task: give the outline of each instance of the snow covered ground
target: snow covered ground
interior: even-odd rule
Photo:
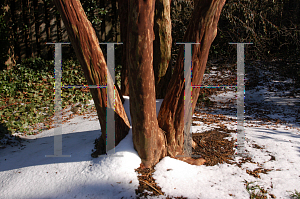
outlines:
[[[0,199],[46,199],[59,198],[63,199],[78,198],[96,198],[105,199],[136,198],[135,190],[138,186],[137,173],[133,170],[140,166],[141,160],[133,147],[131,129],[127,136],[115,149],[116,155],[123,155],[123,157],[100,157],[95,159],[90,156],[94,141],[101,134],[99,122],[95,116],[77,116],[68,123],[63,124],[63,155],[71,155],[71,157],[45,157],[45,155],[53,155],[54,151],[53,129],[44,131],[36,135],[23,137],[22,145],[18,147],[12,147],[8,145],[5,149],[0,149]],[[250,198],[245,186],[245,180],[261,187],[278,198],[289,198],[290,191],[300,191],[300,130],[296,115],[288,118],[291,123],[283,124],[274,122],[264,123],[250,119],[245,121],[246,150],[252,158],[255,163],[244,163],[241,168],[227,163],[213,166],[194,166],[167,156],[157,164],[153,176],[166,195],[152,198],[164,198],[168,195],[174,197],[182,196],[194,199],[198,198],[203,199]],[[252,100],[260,100],[264,101],[268,100],[281,102],[288,101],[288,97],[273,96],[262,88],[246,91],[246,98],[252,96]],[[259,167],[272,170],[265,174],[260,172],[260,179],[246,173],[246,169],[252,171]],[[192,126],[192,132],[198,131],[202,132],[214,126],[204,124],[200,126]],[[234,98],[236,92],[228,92],[223,100]],[[236,129],[235,122],[223,123],[230,129]],[[127,97],[124,106],[129,117],[129,101]],[[268,116],[282,119],[280,114],[270,112]],[[211,100],[221,101],[224,93],[219,96],[212,96]],[[292,110],[299,107],[286,105],[285,111]],[[254,148],[253,144],[264,147],[260,149]],[[264,97],[268,93],[268,98],[261,99],[256,96]],[[157,100],[158,109],[162,100]],[[240,158],[236,156],[235,161],[239,162]],[[233,138],[236,139],[236,134],[232,134]],[[228,117],[235,116],[228,113]],[[245,103],[252,104],[251,100]],[[244,115],[250,118],[253,115]]]

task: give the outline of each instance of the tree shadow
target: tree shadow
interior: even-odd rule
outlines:
[[[130,182],[125,182],[117,183],[111,180],[105,182],[100,180],[92,183],[91,182],[87,182],[81,185],[75,184],[77,185],[72,185],[68,184],[58,190],[55,190],[54,185],[52,189],[51,186],[47,188],[47,192],[37,190],[33,193],[29,193],[23,192],[25,194],[17,197],[24,197],[33,199],[48,198],[46,199],[57,198],[113,198],[124,199],[135,198],[135,186],[131,185]],[[36,197],[36,195],[40,195],[40,197]]]
[[[5,137],[5,134],[11,134],[11,131],[9,131],[5,124],[6,123],[0,122],[0,140]]]
[[[94,161],[99,163],[104,157],[100,157],[94,160],[91,156],[92,150],[94,147],[94,140],[101,135],[101,131],[97,130],[92,130],[94,131],[90,131],[71,133],[62,135],[62,155],[71,155],[71,157],[44,157],[47,155],[54,155],[54,139],[53,132],[50,137],[45,137],[33,139],[29,139],[21,138],[21,142],[18,146],[10,145],[6,145],[6,148],[0,149],[0,172],[32,166],[53,164],[68,163],[86,161]],[[125,137],[115,149],[115,152],[124,151],[135,152],[133,148],[131,151],[130,147],[120,146],[122,141],[130,138]]]

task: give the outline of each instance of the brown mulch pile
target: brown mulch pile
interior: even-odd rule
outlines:
[[[234,146],[235,140],[231,139],[231,141],[228,140],[223,138],[232,136],[228,133],[233,133],[237,132],[234,130],[230,130],[223,128],[225,129],[212,130],[201,133],[193,133],[192,138],[193,136],[193,140],[199,145],[193,151],[193,155],[201,155],[206,161],[207,162],[203,165],[209,166],[213,166],[217,164],[228,163],[229,163],[229,160],[233,160],[234,150]]]
[[[201,155],[207,162],[203,165],[209,166],[213,166],[219,164],[226,163],[235,165],[241,168],[242,164],[249,162],[254,163],[250,157],[244,157],[237,162],[233,161],[235,154],[234,150],[235,146],[235,140],[231,139],[224,139],[227,137],[231,137],[230,133],[236,133],[236,130],[229,130],[225,127],[219,128],[201,133],[193,133],[192,136],[193,140],[199,145],[192,151],[192,155]],[[166,195],[156,183],[152,176],[155,171],[154,166],[150,169],[140,167],[134,170],[138,173],[139,186],[136,190],[136,198],[147,198],[153,196]],[[272,170],[269,169],[257,168],[252,171],[246,170],[248,174],[258,178],[260,177],[259,173],[266,173]],[[176,198],[177,199],[186,199],[186,197],[174,197],[166,196],[166,199]],[[261,149],[262,147],[255,144],[252,146],[255,148]],[[144,191],[147,190],[148,192]]]
[[[254,163],[250,157],[242,157],[237,163],[233,160],[235,156],[235,141],[230,134],[236,133],[236,130],[230,130],[220,121],[229,123],[236,122],[236,120],[225,116],[221,114],[217,115],[210,114],[203,110],[204,107],[212,110],[216,108],[220,109],[219,105],[216,102],[204,99],[222,90],[221,88],[200,88],[200,96],[205,97],[196,106],[201,109],[195,110],[194,114],[201,117],[199,118],[194,116],[193,121],[200,121],[207,125],[213,124],[218,126],[219,128],[199,133],[193,133],[192,137],[198,146],[192,151],[192,155],[199,155],[206,160],[204,165],[209,166],[226,163],[238,166],[240,169],[243,163],[249,162]],[[137,198],[150,198],[151,196],[166,195],[155,182],[152,175],[155,171],[153,166],[151,169],[144,169],[139,167],[139,168],[135,170],[138,174],[139,186],[136,190]],[[227,65],[225,68],[218,67],[218,70],[222,72],[215,79],[213,78],[203,79],[202,85],[236,85],[236,65]],[[258,82],[257,74],[246,74],[250,81],[246,81],[245,84],[247,88],[256,87]],[[260,168],[257,168],[252,171],[246,169],[246,173],[260,179],[260,173],[266,173],[272,170],[262,168],[258,165]],[[223,77],[223,72],[229,70],[233,73],[228,78],[222,78],[221,82],[218,77]],[[236,103],[236,101],[228,100],[225,104],[229,107]],[[254,143],[253,148],[262,149],[262,147],[255,144]],[[166,196],[167,199],[174,198],[187,198],[185,197],[174,197]],[[203,125],[201,124],[193,123],[192,126]],[[220,102],[218,103],[223,107],[224,107],[224,103]],[[271,160],[275,160],[275,157],[269,154],[271,156]]]
[[[226,137],[231,137],[229,133],[236,133],[236,131],[228,130],[224,125],[220,124],[220,120],[231,120],[226,117],[222,117],[222,115],[218,115],[219,122],[214,118],[210,118],[207,114],[202,118],[193,118],[193,121],[201,121],[205,123],[211,123],[218,124],[220,128],[214,130],[208,131],[201,133],[193,133],[192,136],[193,140],[199,145],[192,151],[192,155],[201,155],[207,162],[203,165],[209,166],[213,166],[220,163],[221,164],[225,162],[229,163],[229,160],[232,160],[234,153],[234,140],[229,141],[228,139],[223,139]],[[137,198],[148,198],[152,196],[165,195],[165,194],[161,189],[155,182],[152,176],[153,172],[155,172],[154,167],[150,169],[140,167],[134,170],[138,173],[139,186],[136,192]],[[236,84],[236,77],[232,78],[231,76],[230,81],[222,82],[202,82],[206,85],[232,85]],[[220,88],[200,88],[200,95],[205,94],[205,98],[215,93]],[[180,197],[174,197],[166,196],[167,199],[175,198],[182,199],[187,198],[182,196]],[[215,103],[211,102],[209,106],[215,106]],[[196,115],[200,114],[203,115],[203,113],[195,113]],[[209,105],[205,103],[202,105],[207,106]],[[150,193],[146,192],[145,190],[152,192]]]
[[[192,134],[192,138],[199,146],[192,150],[192,155],[201,155],[207,162],[203,165],[209,166],[213,166],[220,163],[220,164],[225,162],[229,163],[229,160],[232,160],[234,155],[234,140],[229,141],[228,139],[223,139],[226,137],[230,137],[230,133],[237,131],[229,130],[224,128],[220,128],[220,129],[208,131],[203,133],[196,133]],[[152,175],[155,170],[153,166],[151,169],[138,167],[135,171],[138,172],[139,187],[136,191],[137,198],[147,198],[150,196],[166,195],[162,191],[160,187],[156,184],[154,179],[153,179]],[[167,199],[175,198],[179,199],[183,199],[187,197],[172,197],[166,196]],[[152,192],[150,194],[144,190]]]
[[[139,184],[138,189],[135,190],[136,194],[136,198],[140,199],[141,198],[149,198],[149,196],[154,196],[165,195],[164,192],[162,192],[160,187],[155,183],[155,179],[152,176],[152,175],[155,171],[154,166],[151,168],[141,168],[141,166],[138,168],[134,170],[139,174],[138,176]],[[186,199],[186,197],[172,197],[173,198],[180,199]],[[170,199],[172,198],[171,197],[167,196],[166,199]],[[149,193],[144,190],[146,190],[153,193]]]

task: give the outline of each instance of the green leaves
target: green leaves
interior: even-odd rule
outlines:
[[[100,4],[93,0],[90,1],[86,1],[82,2],[82,5],[85,12],[87,16],[89,21],[94,25],[97,25],[103,21],[100,18],[103,16],[101,15],[106,15],[108,11],[103,8],[100,8]]]
[[[5,131],[0,129],[0,136],[7,132],[12,133],[19,132],[30,133],[34,125],[38,123],[43,122],[47,126],[51,126],[47,123],[54,114],[54,87],[55,83],[54,74],[54,65],[53,61],[45,61],[40,58],[31,58],[25,60],[14,68],[8,71],[4,69],[0,74],[0,121],[6,128],[1,129],[8,129]],[[63,69],[62,82],[63,85],[85,85],[87,84],[81,67],[77,61],[69,60],[63,62],[62,71]],[[69,104],[80,102],[85,103],[92,98],[91,94],[83,92],[82,89],[65,88],[67,89],[62,89],[62,99],[63,107]]]

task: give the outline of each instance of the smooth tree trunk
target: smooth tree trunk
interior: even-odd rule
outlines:
[[[153,65],[155,78],[155,82],[156,98],[159,99],[163,99],[166,93],[168,84],[170,80],[171,76],[171,70],[168,70],[169,64],[171,59],[172,37],[171,29],[172,29],[171,17],[170,0],[156,0],[155,4],[154,27],[155,39],[153,43]]]
[[[88,85],[106,85],[108,77],[112,81],[110,74],[107,71],[107,66],[102,52],[100,48],[98,39],[95,32],[84,11],[79,0],[53,0],[58,10],[61,15],[70,40],[76,54],[76,56],[80,63],[86,77]],[[98,141],[97,149],[92,156],[96,157],[101,154],[105,154],[106,150],[106,109],[107,105],[106,88],[90,88],[97,112],[102,134]],[[115,101],[115,133],[116,135],[115,142],[116,146],[128,133],[130,125],[117,90],[114,91],[116,96]],[[113,85],[109,85],[112,92],[114,89]],[[113,93],[108,93],[108,96],[113,97]]]

